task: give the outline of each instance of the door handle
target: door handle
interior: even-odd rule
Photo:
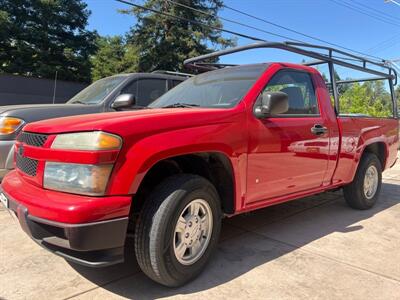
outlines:
[[[322,135],[326,133],[327,133],[328,129],[322,125],[318,124],[316,124],[311,128],[311,132],[316,135]]]

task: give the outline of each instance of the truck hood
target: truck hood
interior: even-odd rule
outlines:
[[[90,115],[76,116],[38,122],[27,125],[24,130],[37,133],[54,134],[73,132],[90,131],[100,130],[112,133],[117,134],[123,137],[133,135],[145,135],[151,132],[162,131],[199,126],[204,126],[219,123],[229,123],[234,121],[236,115],[241,115],[238,109],[219,109],[197,108],[161,108],[159,109],[147,109],[125,112],[105,113]]]
[[[27,123],[33,122],[46,119],[63,117],[67,116],[83,114],[88,114],[102,111],[100,106],[87,105],[73,104],[46,104],[42,105],[38,104],[34,104],[32,105],[22,105],[0,106],[0,117],[6,117],[4,116],[14,117],[22,119]]]

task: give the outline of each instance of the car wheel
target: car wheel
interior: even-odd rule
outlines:
[[[365,210],[374,206],[379,197],[382,181],[382,167],[380,162],[376,155],[371,153],[365,153],[362,157],[354,179],[352,183],[344,187],[344,196],[349,206],[355,209]]]
[[[218,194],[214,186],[206,179],[197,175],[179,174],[168,178],[158,185],[146,200],[136,226],[135,239],[135,249],[137,260],[143,272],[153,280],[166,286],[177,287],[195,278],[202,270],[206,264],[211,254],[217,245],[221,226],[221,207]]]

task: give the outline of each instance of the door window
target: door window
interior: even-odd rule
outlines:
[[[163,79],[138,79],[133,82],[123,89],[122,94],[134,94],[136,101],[136,106],[146,106],[155,100],[162,95],[167,91],[167,80]]]
[[[265,88],[263,92],[275,92],[280,91],[285,93],[288,95],[289,105],[288,111],[281,115],[318,115],[319,113],[317,99],[311,77],[308,73],[299,71],[283,70],[274,75]]]

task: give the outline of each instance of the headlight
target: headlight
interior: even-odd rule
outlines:
[[[21,119],[12,117],[0,117],[0,135],[7,135],[15,133],[23,124],[25,122]]]
[[[86,195],[99,196],[104,195],[111,171],[113,166],[111,165],[95,165],[73,164],[68,163],[46,162],[44,177],[44,187],[48,189],[77,194],[82,194]]]
[[[122,141],[120,137],[115,135],[99,131],[95,131],[93,132],[86,132],[63,134],[57,135],[55,139],[52,144],[51,148],[55,149],[76,150],[119,150],[122,145]]]

